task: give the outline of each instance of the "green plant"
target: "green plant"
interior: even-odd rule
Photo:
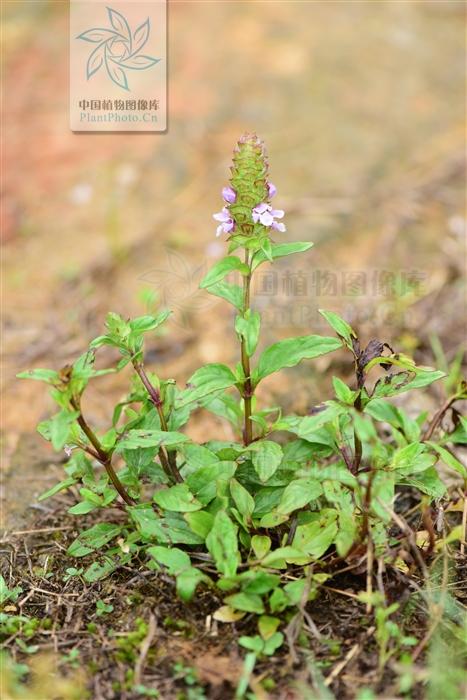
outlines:
[[[404,635],[401,626],[390,617],[398,611],[400,606],[397,602],[390,605],[386,605],[384,596],[379,592],[374,592],[369,596],[365,593],[360,594],[359,598],[364,602],[369,603],[374,606],[375,626],[375,638],[378,645],[379,666],[380,670],[384,668],[391,657],[402,652],[404,648],[412,646],[417,643],[417,639],[412,636]]]
[[[185,686],[185,690],[176,695],[178,700],[205,700],[206,696],[202,687],[199,682],[195,669],[189,666],[187,666],[182,662],[176,662],[173,667],[174,678],[177,680],[182,681]]]
[[[141,643],[143,642],[148,630],[148,624],[141,618],[136,618],[135,623],[135,629],[131,631],[123,633],[116,639],[116,656],[117,660],[131,663],[135,662],[139,653]]]
[[[48,623],[47,617],[42,621],[37,618],[24,615],[11,614],[6,612],[0,612],[0,642],[4,642],[8,639],[14,638],[18,647],[25,653],[32,654],[36,652],[39,647],[35,644],[27,644],[33,638],[41,627],[45,629]]]
[[[96,602],[96,613],[98,617],[101,616],[111,613],[114,609],[113,605],[109,604],[106,604],[103,600],[99,599]]]
[[[15,602],[19,596],[22,592],[22,588],[18,586],[12,589],[9,589],[3,576],[0,574],[0,605],[4,605],[8,601]]]
[[[232,368],[220,363],[207,364],[194,372],[184,389],[145,367],[144,336],[161,328],[170,315],[168,311],[127,320],[113,312],[106,317],[106,333],[93,340],[86,352],[74,363],[59,370],[35,369],[18,376],[46,381],[60,410],[37,428],[43,437],[68,455],[66,478],[40,497],[45,498],[70,487],[78,487],[81,500],[69,510],[75,516],[117,505],[126,513],[125,521],[98,523],[81,533],[68,549],[69,556],[89,562],[82,576],[88,582],[100,580],[137,556],[146,558],[148,568],[173,575],[181,600],[190,601],[199,586],[216,587],[224,596],[224,605],[213,615],[226,624],[251,614],[258,616],[258,635],[240,637],[252,669],[258,655],[272,655],[284,641],[283,621],[303,609],[332,575],[334,564],[366,551],[368,611],[373,607],[373,562],[379,559],[392,563],[394,545],[408,534],[395,511],[397,494],[409,486],[430,536],[428,557],[437,544],[430,509],[431,501],[443,501],[448,491],[437,467],[441,462],[465,482],[466,470],[452,452],[453,445],[466,442],[466,421],[457,414],[454,432],[442,429],[442,419],[458,400],[466,397],[465,383],[460,383],[429,422],[425,413],[413,418],[391,400],[403,393],[424,388],[444,376],[443,372],[417,366],[413,360],[375,339],[364,344],[354,329],[333,311],[320,312],[337,337],[310,335],[284,339],[258,352],[262,316],[251,303],[251,281],[257,269],[280,258],[311,249],[311,242],[275,243],[272,234],[285,232],[282,210],[273,210],[270,199],[275,195],[262,142],[255,135],[244,135],[235,150],[229,186],[223,189],[225,208],[214,217],[219,221],[218,234],[228,234],[228,254],[213,266],[200,285],[235,308],[235,331],[239,345],[239,363]],[[255,394],[260,383],[274,373],[334,351],[344,351],[356,372],[353,386],[333,377],[334,395],[305,415],[283,415],[281,408],[260,406]],[[115,408],[109,429],[97,432],[88,422],[83,397],[90,381],[130,365],[133,371],[129,393]],[[192,412],[200,407],[231,423],[239,438],[235,443],[216,439],[198,445],[183,432]],[[376,605],[376,619],[381,658],[385,664],[392,652],[395,633],[389,617],[393,608]],[[111,368],[95,369],[96,352],[105,346],[120,357]],[[126,638],[119,652],[134,655],[133,643]],[[424,563],[416,544],[412,550],[415,567]],[[67,569],[67,577],[81,575],[82,569]],[[137,634],[137,644],[145,635],[143,627]],[[463,537],[460,527],[453,539]],[[230,279],[235,273],[242,284]]]

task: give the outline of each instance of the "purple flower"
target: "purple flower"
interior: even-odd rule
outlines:
[[[268,203],[261,203],[254,208],[252,212],[253,221],[256,223],[260,223],[264,226],[281,232],[285,232],[286,228],[283,223],[275,221],[275,219],[280,219],[284,217],[284,210],[273,209]]]
[[[228,186],[222,189],[222,194],[223,198],[227,203],[231,204],[235,203],[236,199],[237,196],[235,191],[232,187]]]
[[[223,207],[222,211],[213,215],[213,217],[215,220],[220,222],[220,224],[217,228],[216,236],[218,237],[223,233],[228,233],[232,232],[235,226],[235,223],[228,210],[226,207]]]
[[[267,183],[268,195],[271,200],[275,195],[277,193],[277,189],[275,185],[273,183],[269,182]]]

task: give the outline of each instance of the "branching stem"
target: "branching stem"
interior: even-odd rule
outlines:
[[[77,419],[79,425],[94,449],[96,458],[104,467],[109,477],[115,488],[125,503],[130,506],[134,505],[133,499],[129,496],[117,475],[112,465],[112,455],[103,448],[101,442],[85,420],[79,401],[71,398],[71,404],[74,409],[80,413]]]
[[[158,413],[162,430],[168,433],[168,425],[163,410],[163,404],[160,393],[152,383],[147,375],[142,362],[133,361],[133,366],[148,394]],[[167,475],[174,481],[180,483],[184,481],[181,476],[176,463],[176,453],[167,451],[167,454],[162,447],[159,450],[159,457],[162,466]]]
[[[440,423],[446,413],[452,405],[452,404],[460,397],[456,394],[447,399],[439,409],[437,410],[429,424],[422,437],[422,441],[429,441],[437,427]]]

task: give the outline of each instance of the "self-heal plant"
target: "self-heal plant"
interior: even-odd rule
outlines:
[[[78,515],[119,505],[126,517],[114,523],[106,519],[81,533],[68,549],[70,557],[83,558],[87,565],[82,578],[96,582],[137,557],[155,572],[164,569],[175,578],[180,599],[192,600],[198,586],[215,587],[224,595],[224,604],[212,614],[225,624],[257,615],[257,634],[240,636],[239,642],[255,656],[273,654],[284,641],[284,623],[298,635],[307,602],[314,599],[339,566],[359,572],[363,562],[367,569],[363,586],[368,607],[374,599],[375,560],[392,569],[407,532],[395,510],[396,493],[410,489],[412,521],[416,512],[429,535],[429,548],[422,553],[426,560],[437,548],[437,536],[432,520],[432,503],[442,503],[449,491],[438,470],[441,462],[464,485],[467,472],[455,455],[455,445],[467,441],[467,423],[453,406],[467,394],[462,382],[428,422],[425,412],[414,418],[390,400],[408,390],[419,389],[445,377],[443,372],[416,366],[413,360],[375,339],[364,345],[351,325],[330,310],[320,312],[338,337],[307,335],[285,339],[260,349],[261,314],[252,306],[251,282],[256,269],[283,257],[311,249],[311,242],[284,242],[283,210],[271,208],[276,189],[270,180],[264,145],[255,135],[245,134],[235,148],[229,184],[222,190],[224,209],[214,217],[227,237],[228,254],[211,268],[199,286],[229,303],[234,309],[239,362],[234,368],[216,362],[197,369],[183,388],[147,368],[144,339],[168,320],[168,311],[127,320],[114,313],[108,314],[105,334],[92,341],[87,351],[73,364],[59,370],[36,369],[19,375],[48,382],[59,410],[51,419],[39,425],[39,433],[68,456],[65,479],[40,497],[45,498],[74,486],[82,499],[69,510]],[[337,350],[345,351],[356,373],[353,386],[333,377],[334,395],[305,415],[283,415],[279,407],[258,406],[255,389],[271,374]],[[98,432],[89,422],[81,400],[89,382],[108,372],[117,372],[129,365],[134,371],[128,395],[115,407],[111,426]],[[211,440],[197,445],[183,430],[192,412],[200,407],[229,422],[238,436],[238,441]],[[94,369],[96,353],[106,346],[119,358],[110,369]],[[423,568],[424,560],[414,540],[408,543],[413,566]],[[455,429],[443,428],[443,417],[453,411]],[[395,609],[383,603],[385,630]],[[450,543],[462,538],[461,525],[449,534]],[[231,280],[231,272],[241,279],[240,285]]]

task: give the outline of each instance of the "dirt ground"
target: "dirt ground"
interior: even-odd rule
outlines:
[[[4,481],[2,516],[7,532],[49,525],[57,515],[36,504],[36,496],[60,475],[61,456],[53,455],[35,433],[35,424],[49,414],[52,406],[42,384],[15,380],[16,372],[33,367],[59,368],[82,352],[91,338],[100,334],[108,309],[129,316],[163,305],[174,309],[170,332],[151,341],[149,361],[163,376],[176,378],[182,384],[203,361],[236,362],[237,353],[229,310],[196,288],[207,266],[223,253],[222,241],[216,240],[212,213],[219,210],[232,148],[241,132],[254,129],[268,143],[272,179],[278,187],[277,204],[286,210],[287,240],[314,240],[315,248],[297,261],[282,263],[256,280],[255,306],[264,313],[264,345],[275,339],[322,330],[317,309],[326,307],[342,314],[367,337],[378,337],[428,365],[438,364],[440,343],[447,363],[452,362],[462,343],[466,304],[463,270],[465,249],[464,154],[465,139],[464,48],[465,3],[455,1],[355,2],[169,2],[169,130],[163,134],[73,134],[68,127],[67,3],[3,0],[4,79],[3,152],[3,262],[4,284],[2,377],[3,405],[2,438]],[[326,397],[332,373],[345,377],[350,369],[340,356],[331,361],[325,358],[264,382],[263,401],[281,400],[286,410],[303,410]],[[113,401],[121,395],[127,374],[101,378],[88,400],[87,412],[94,425],[105,427]],[[191,436],[229,436],[221,422],[200,412],[190,427]],[[435,385],[420,409],[432,410],[443,397]],[[222,639],[220,657],[228,660],[228,639]],[[76,609],[68,615],[64,601],[63,619],[75,623]],[[353,670],[364,674],[364,654]],[[44,551],[57,545],[42,537]]]

